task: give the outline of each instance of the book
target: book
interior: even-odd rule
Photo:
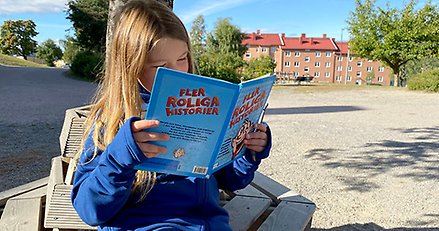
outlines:
[[[158,68],[152,89],[150,100],[145,113],[145,119],[149,120],[154,119],[160,121],[160,125],[155,128],[148,129],[148,131],[166,133],[171,137],[169,141],[155,141],[150,143],[167,147],[167,153],[148,159],[135,167],[136,169],[178,175],[198,177],[208,177],[240,156],[244,155],[246,149],[243,142],[246,133],[252,132],[253,125],[259,122],[273,85],[275,81],[275,75],[257,78],[237,84],[217,79],[173,70],[165,68]]]

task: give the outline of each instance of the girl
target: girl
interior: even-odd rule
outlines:
[[[146,159],[165,153],[167,148],[154,145],[148,141],[169,140],[169,135],[148,132],[148,128],[159,126],[159,122],[154,120],[140,120],[142,105],[147,104],[157,67],[165,67],[186,72],[193,72],[193,65],[188,34],[181,21],[165,6],[159,3],[133,0],[127,3],[118,14],[110,50],[109,58],[106,62],[104,79],[97,93],[96,98],[85,125],[86,130],[75,176],[71,200],[74,207],[83,221],[92,226],[99,226],[99,230],[231,230],[228,221],[228,214],[219,204],[219,188],[233,191],[247,186],[252,180],[255,172],[262,159],[267,157],[271,146],[271,136],[268,127],[262,123],[255,126],[258,131],[247,135],[244,141],[248,149],[258,152],[254,161],[249,150],[246,155],[220,170],[208,179],[203,179],[140,171],[135,171],[133,167]]]

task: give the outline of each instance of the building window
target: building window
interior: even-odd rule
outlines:
[[[299,76],[299,73],[297,72],[292,73],[294,74],[294,78],[295,77]]]
[[[259,48],[255,48],[256,53],[260,52],[259,51]]]
[[[362,61],[357,61],[357,66],[360,67],[362,66]]]
[[[352,66],[348,66],[348,71],[352,71]]]
[[[251,58],[251,53],[247,53],[249,52],[245,53],[245,58]]]
[[[321,52],[320,51],[316,51],[315,54],[316,57],[321,57]]]
[[[306,61],[304,62],[309,62],[310,60],[309,56],[306,56],[304,60]]]
[[[331,57],[331,52],[326,52],[326,57]]]
[[[330,72],[325,72],[325,77],[328,78],[330,77]]]
[[[299,57],[300,55],[300,51],[295,51],[295,57]]]
[[[318,78],[320,76],[320,72],[315,72],[314,75],[314,77]]]
[[[299,67],[300,66],[300,62],[296,61],[295,60],[294,65],[295,67]]]
[[[341,80],[341,76],[336,76],[336,81],[340,82]]]
[[[346,81],[347,81],[351,82],[352,80],[351,76],[347,76]]]
[[[385,79],[381,76],[378,77],[378,82],[383,82],[384,80]]]
[[[357,71],[356,75],[357,77],[361,77],[362,73],[361,71]]]
[[[309,72],[309,67],[305,67],[304,70],[304,72]]]
[[[285,51],[285,55],[286,57],[290,57],[291,56],[291,52],[289,51]]]
[[[368,60],[368,62],[373,62],[373,60]]]
[[[288,61],[285,62],[285,67],[290,67],[290,62]]]
[[[267,48],[265,47],[262,48],[262,53],[267,53]]]
[[[315,62],[315,67],[320,67],[320,62]]]
[[[380,66],[378,69],[379,72],[384,72],[384,67]]]
[[[276,47],[271,47],[270,50],[271,53],[276,53]]]
[[[369,66],[368,65],[367,70],[368,72],[372,72],[373,68]]]
[[[343,59],[343,55],[342,57],[341,55],[337,57],[338,62],[339,61],[342,61]]]
[[[353,59],[353,56],[349,56],[349,61],[350,63]]]
[[[337,66],[337,71],[342,71],[342,66]]]
[[[326,62],[325,65],[326,67],[330,67],[331,62],[330,64],[330,62]]]

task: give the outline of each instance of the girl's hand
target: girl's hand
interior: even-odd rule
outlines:
[[[266,135],[267,128],[264,124],[260,123],[259,124],[255,124],[254,127],[257,130],[254,132],[248,133],[245,138],[244,143],[246,147],[247,148],[256,152],[262,152],[267,144],[267,133]]]
[[[160,141],[169,140],[169,135],[162,133],[148,132],[143,129],[146,129],[156,127],[159,125],[159,121],[155,120],[139,120],[131,123],[131,129],[135,140],[137,144],[147,158],[151,158],[156,156],[167,152],[167,148],[165,147],[154,145],[147,142],[151,141]]]

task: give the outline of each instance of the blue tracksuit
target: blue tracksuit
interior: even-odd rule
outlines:
[[[271,135],[269,129],[267,133],[269,137],[266,149],[261,153],[257,154],[257,161],[253,161],[250,152],[220,170],[208,179],[161,174],[157,174],[157,180],[155,186],[143,201],[138,202],[139,195],[131,190],[136,171],[132,168],[146,158],[135,142],[131,130],[131,123],[141,118],[133,117],[126,121],[113,140],[104,151],[98,149],[98,155],[90,162],[95,147],[90,135],[87,139],[76,171],[71,199],[74,207],[83,221],[92,226],[99,226],[99,230],[216,230],[230,230],[228,214],[219,204],[219,189],[235,190],[243,188],[252,181],[254,174],[262,158],[267,158],[271,146]],[[148,104],[149,95],[141,88],[142,97]]]

